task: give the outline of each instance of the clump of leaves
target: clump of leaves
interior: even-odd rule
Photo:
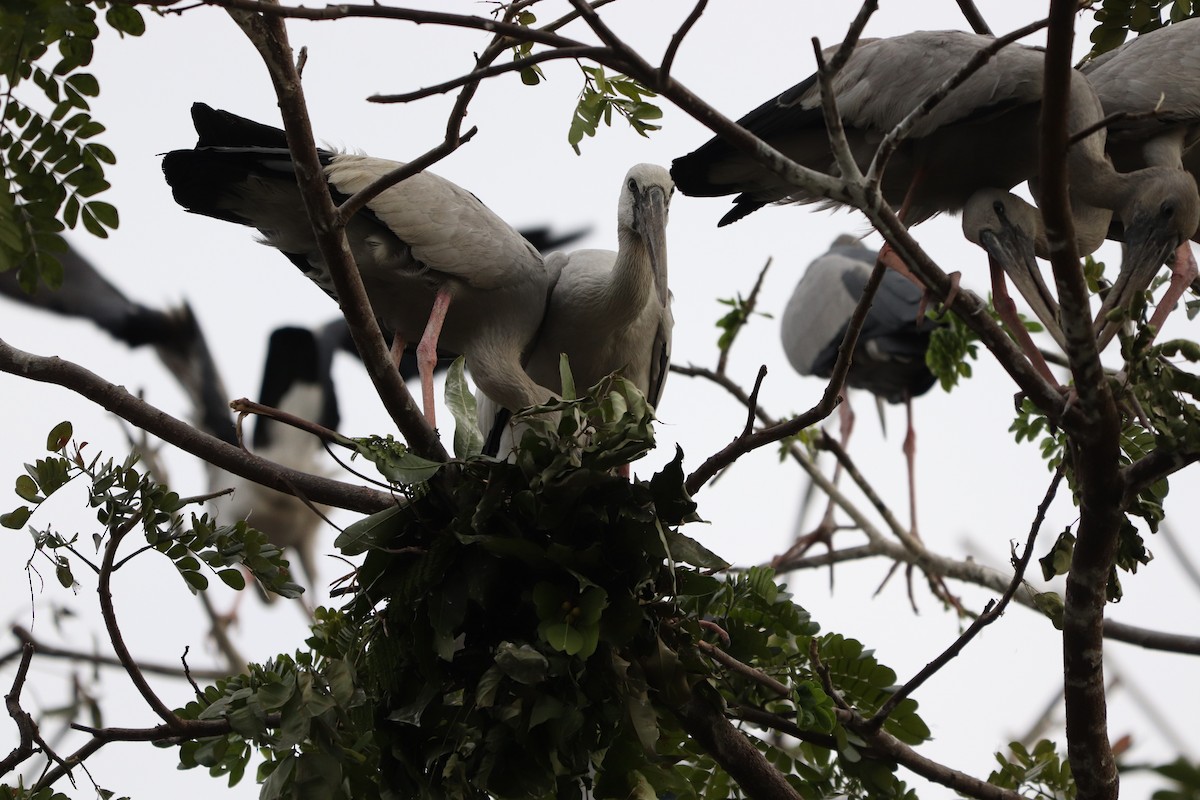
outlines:
[[[65,0],[34,0],[0,8],[0,64],[6,65],[0,93],[0,149],[4,154],[0,176],[0,272],[17,267],[20,285],[32,293],[40,280],[55,289],[62,283],[63,271],[54,254],[66,250],[60,232],[66,227],[74,228],[80,221],[91,234],[102,237],[118,225],[117,211],[111,204],[92,198],[109,188],[104,167],[115,163],[114,154],[93,139],[106,129],[91,116],[88,98],[99,95],[99,81],[84,69],[92,60],[94,41],[99,33],[96,11],[106,9],[105,22],[122,35],[139,36],[146,27],[140,12],[130,5],[99,2],[87,4]],[[30,81],[43,97],[37,101],[22,99],[17,89]],[[56,44],[58,60],[51,67],[42,63]],[[38,107],[48,103],[48,111]]]
[[[589,137],[594,137],[602,120],[606,126],[611,126],[613,112],[625,118],[634,131],[643,136],[661,127],[651,121],[662,118],[662,109],[644,99],[657,94],[634,79],[623,75],[607,76],[602,66],[581,66],[584,82],[577,105],[573,112],[568,134],[568,141],[577,154],[582,154],[579,145],[585,135]]]
[[[267,590],[291,598],[299,597],[303,588],[291,581],[287,561],[282,558],[282,551],[243,521],[218,527],[208,516],[182,513],[188,502],[138,469],[137,456],[129,456],[122,464],[98,455],[87,460],[84,455],[85,444],[74,444],[71,422],[62,422],[49,432],[46,446],[51,455],[24,466],[26,471],[15,480],[15,492],[26,502],[0,517],[0,526],[22,530],[42,503],[69,483],[79,478],[88,482],[88,505],[95,509],[99,528],[91,537],[94,550],[105,550],[105,561],[114,573],[131,558],[146,550],[155,550],[168,557],[193,593],[208,588],[210,572],[232,588],[243,589],[246,581],[237,566],[247,567]],[[79,534],[63,535],[50,528],[29,527],[36,549],[53,563],[57,579],[66,589],[75,586],[74,560],[82,561],[95,570],[100,570],[77,549]],[[116,551],[124,537],[140,529],[147,546],[118,561]]]
[[[1116,48],[1122,44],[1131,30],[1140,35],[1162,27],[1164,23],[1161,15],[1164,10],[1168,11],[1168,19],[1172,23],[1191,17],[1194,13],[1192,0],[1101,0],[1095,14],[1097,25],[1092,31],[1090,37],[1093,47],[1088,55],[1089,59]]]
[[[1000,768],[989,775],[988,782],[999,787],[1020,792],[1021,796],[1043,800],[1072,800],[1076,795],[1076,789],[1068,762],[1058,753],[1054,742],[1043,739],[1037,743],[1031,751],[1019,742],[1010,742],[1008,754],[996,753]]]
[[[940,323],[931,333],[929,346],[925,357],[927,365],[945,391],[949,391],[962,379],[968,379],[973,375],[970,362],[978,357],[978,337],[958,316],[946,310],[942,315],[930,314],[931,319]]]
[[[256,748],[266,759],[258,768],[257,780],[264,785],[259,796],[266,800],[301,795],[342,800],[378,798],[378,752],[371,733],[373,710],[356,679],[363,643],[362,631],[342,613],[318,608],[307,652],[279,656],[262,665],[250,664],[245,673],[217,682],[176,713],[184,720],[227,720],[233,730],[226,735],[185,742],[180,747],[181,768],[206,767],[214,777],[227,776],[230,787],[241,780]]]
[[[183,762],[235,778],[245,771],[254,745],[269,759],[259,772],[267,798],[302,790],[321,797],[433,796],[482,797],[625,797],[672,793],[681,799],[741,797],[740,789],[680,724],[677,710],[696,699],[715,709],[752,707],[829,738],[829,746],[757,744],[799,787],[804,781],[855,797],[912,796],[886,763],[871,761],[838,725],[833,704],[809,659],[814,644],[830,680],[846,700],[870,714],[894,692],[895,675],[859,643],[835,635],[816,639],[820,629],[764,567],[723,577],[724,562],[678,529],[698,517],[685,488],[681,453],[649,480],[629,480],[612,472],[653,448],[652,412],[636,388],[619,378],[609,378],[579,398],[564,367],[563,399],[517,416],[518,446],[507,461],[473,456],[406,495],[405,502],[347,527],[337,542],[346,556],[364,555],[343,613],[319,611],[309,656],[281,658],[208,690],[184,712],[191,719],[229,719],[234,732],[187,746]],[[884,725],[890,733],[915,744],[929,733],[907,700]],[[770,685],[705,656],[714,641],[729,655],[779,682]]]
[[[1042,456],[1051,472],[1064,464],[1066,438],[1062,431],[1054,427],[1041,409],[1025,396],[1009,429],[1015,436],[1015,441],[1019,444],[1023,441],[1035,442],[1040,438],[1039,446]],[[1072,479],[1072,474],[1068,472],[1068,479]]]

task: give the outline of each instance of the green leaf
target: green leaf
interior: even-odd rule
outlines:
[[[464,368],[465,359],[460,355],[452,364],[447,373],[445,384],[445,400],[455,420],[455,427],[453,448],[456,457],[462,459],[477,455],[482,452],[484,441],[478,424],[476,400],[467,385]]]
[[[393,506],[358,520],[345,528],[335,541],[335,546],[346,556],[358,555],[374,547],[382,546],[403,529],[403,522],[398,518],[403,509],[399,506]]]
[[[46,449],[51,452],[58,452],[62,450],[70,440],[73,434],[73,427],[71,421],[64,421],[55,426],[50,432],[47,437],[46,444]]]
[[[56,567],[55,569],[56,577],[61,585],[65,588],[69,589],[73,587],[75,583],[69,562],[64,558],[59,557],[56,561]]]
[[[32,512],[30,508],[24,506],[20,506],[13,511],[0,516],[0,525],[10,529],[19,530],[23,528],[30,517]]]
[[[133,36],[141,36],[145,31],[145,22],[139,11],[131,6],[122,4],[113,4],[107,11],[105,17],[106,22],[115,30],[122,34]]]
[[[235,590],[240,591],[244,589],[246,585],[245,574],[239,569],[231,568],[218,571],[217,575],[225,584]]]
[[[203,591],[207,589],[209,584],[207,578],[202,573],[194,571],[181,571],[181,575],[193,592]]]
[[[382,475],[389,481],[405,485],[412,485],[422,483],[432,478],[443,465],[443,463],[428,460],[414,454],[403,444],[395,441],[390,434],[386,437],[373,436],[351,440],[359,454],[373,462]]]
[[[545,656],[528,644],[516,645],[510,642],[502,642],[497,649],[495,663],[507,676],[525,685],[536,685],[544,680],[549,670],[549,661]]]
[[[43,501],[44,499],[38,492],[37,484],[32,478],[27,475],[20,475],[16,480],[15,493],[23,499],[35,504]]]

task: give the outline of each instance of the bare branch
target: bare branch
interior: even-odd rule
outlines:
[[[15,625],[10,629],[14,636],[24,645],[32,646],[39,657],[55,658],[113,667],[124,667],[119,659],[99,653],[86,652],[59,647],[37,640],[30,631],[19,625]],[[178,667],[150,662],[138,661],[138,667],[144,673],[179,678],[184,677],[184,670]],[[209,669],[193,670],[192,674],[207,680],[215,680],[226,677],[231,673],[227,670]]]
[[[829,382],[821,399],[812,409],[784,423],[753,433],[743,433],[722,450],[710,457],[686,479],[689,494],[695,495],[712,476],[748,452],[792,435],[827,417],[841,400],[841,392],[862,327],[886,268],[881,261],[875,266],[846,328]]]
[[[972,0],[957,0],[959,7],[968,23],[975,33],[983,35],[993,35],[992,31]]]
[[[406,103],[432,96],[443,94],[457,88],[503,74],[520,71],[530,66],[554,60],[590,58],[597,59],[607,52],[607,49],[581,45],[581,46],[545,51],[527,56],[515,61],[475,69],[465,75],[425,88],[405,93],[395,94],[377,94],[367,98],[369,102],[382,103]]]
[[[20,698],[28,673],[34,650],[32,644],[26,643],[22,645],[21,658],[11,689],[5,696],[5,705],[10,716],[16,724],[19,736],[19,742],[6,757],[0,760],[0,775],[6,775],[17,766],[32,756],[36,751],[34,745],[35,740],[38,736],[38,728],[31,716],[21,707]]]
[[[743,306],[746,322],[737,328],[726,345],[721,349],[716,370],[718,374],[724,374],[728,359],[728,355],[741,330],[753,314],[757,306],[758,297],[766,274],[773,262],[773,258],[769,257],[759,272],[753,287]]]
[[[1015,560],[1013,577],[999,601],[990,601],[987,607],[957,639],[954,643],[928,664],[886,701],[866,723],[868,727],[878,730],[898,704],[908,697],[927,680],[958,655],[973,638],[985,627],[999,618],[1022,584],[1027,567],[1032,556],[1034,545],[1047,511],[1056,494],[1063,475],[1061,467],[1055,472],[1045,496],[1039,505],[1021,556]]]
[[[678,50],[686,36],[702,15],[709,0],[698,0],[696,5],[677,31],[672,36],[659,69],[660,75],[665,79],[669,74]]]
[[[379,177],[347,199],[338,207],[336,223],[341,227],[348,225],[353,216],[361,210],[381,193],[443,159],[471,139],[477,133],[477,129],[473,127],[464,134],[458,135],[457,122],[462,120],[460,116],[454,124],[453,132],[441,143],[414,160],[406,163]]]
[[[97,589],[101,612],[109,639],[117,658],[132,682],[148,705],[169,727],[173,727],[181,720],[157,695],[150,686],[136,661],[130,653],[125,643],[116,617],[111,588],[111,579],[116,553],[126,534],[141,521],[141,512],[137,512],[120,528],[110,531],[105,548]]]
[[[202,432],[139,399],[121,387],[109,383],[93,373],[75,364],[56,357],[40,357],[19,350],[0,340],[0,371],[35,381],[63,386],[127,421],[216,466],[272,489],[290,494],[292,484],[316,502],[368,514],[395,505],[395,500],[385,493],[287,468],[244,451],[217,438]]]
[[[841,70],[850,56],[871,16],[878,10],[878,0],[865,0],[857,15],[851,24],[840,46],[828,64],[828,69],[831,74],[835,74]]]
[[[384,405],[395,424],[416,453],[433,460],[446,461],[449,457],[437,436],[418,409],[394,365],[366,293],[331,198],[324,172],[317,154],[300,79],[297,73],[282,17],[269,14],[257,15],[231,10],[230,14],[258,50],[274,85],[305,209],[322,257],[328,268],[355,345]]]

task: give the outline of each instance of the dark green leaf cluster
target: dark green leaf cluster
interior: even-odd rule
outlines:
[[[106,129],[90,115],[89,98],[99,95],[98,79],[83,70],[92,60],[94,41],[99,33],[96,10],[108,8],[104,20],[121,34],[140,35],[146,27],[139,11],[130,5],[86,4],[69,0],[30,0],[16,5],[0,4],[0,64],[5,65],[0,103],[0,164],[0,272],[16,268],[21,286],[32,293],[40,279],[55,289],[62,283],[62,270],[54,254],[66,249],[60,234],[64,227],[74,228],[80,221],[91,234],[102,237],[118,225],[117,211],[111,204],[91,198],[109,188],[104,169],[116,161],[110,149],[92,140]],[[42,97],[35,102],[19,99],[16,89],[31,82]],[[39,63],[49,55],[51,46],[56,46],[57,60],[51,68]],[[38,107],[48,103],[46,112]]]
[[[1161,15],[1164,10],[1168,12],[1168,20],[1172,23],[1194,16],[1196,12],[1191,0],[1101,0],[1095,14],[1097,24],[1089,37],[1094,46],[1088,57],[1094,57],[1122,45],[1130,31],[1140,35],[1162,27],[1165,23]]]
[[[228,735],[187,742],[179,747],[182,768],[206,767],[213,777],[227,775],[231,787],[242,778],[256,747],[265,757],[257,772],[264,800],[291,797],[367,800],[378,797],[378,752],[371,733],[373,710],[356,679],[362,652],[362,631],[339,612],[318,608],[308,652],[279,657],[262,665],[250,665],[245,673],[219,682],[177,713],[185,720],[227,720],[233,729]]]
[[[1042,457],[1052,471],[1064,464],[1064,459],[1066,440],[1065,434],[1051,424],[1044,413],[1028,397],[1023,397],[1015,418],[1008,431],[1015,434],[1015,440],[1018,444],[1024,441],[1034,441],[1041,437],[1039,445]],[[1068,480],[1072,477],[1068,471]]]
[[[85,461],[82,445],[71,448],[72,425],[63,421],[48,433],[47,448],[53,455],[25,465],[25,474],[16,477],[15,492],[27,503],[0,517],[0,525],[17,530],[24,528],[36,509],[58,490],[79,477],[88,482],[88,505],[95,509],[100,532],[92,533],[92,544],[97,551],[139,528],[147,545],[136,552],[154,549],[169,558],[193,593],[209,587],[205,567],[234,589],[243,589],[246,581],[237,566],[247,567],[267,590],[293,599],[304,590],[290,579],[287,561],[282,558],[282,551],[268,541],[265,535],[241,521],[217,527],[207,515],[183,515],[184,501],[175,493],[138,469],[138,458],[132,454],[122,464],[97,456]],[[79,556],[75,548],[79,535],[67,537],[48,529],[40,530],[30,527],[36,548],[52,560],[58,581],[67,589],[75,585],[71,555]],[[130,557],[113,563],[114,571]]]
[[[371,629],[364,684],[376,700],[383,785],[402,795],[503,797],[578,793],[591,770],[598,794],[626,796],[638,775],[661,770],[648,758],[661,724],[649,696],[647,663],[661,671],[673,651],[658,633],[664,625],[678,638],[679,599],[694,591],[711,591],[716,579],[703,579],[700,569],[724,566],[720,560],[674,529],[693,516],[695,507],[684,491],[681,456],[648,481],[630,482],[610,470],[644,453],[653,443],[650,408],[629,384],[614,378],[594,392],[599,400],[566,400],[549,407],[558,420],[533,415],[512,463],[470,459],[454,482],[348,530],[338,542],[348,554],[367,552],[349,614]]]
[[[650,121],[662,118],[662,111],[658,106],[646,101],[645,97],[656,97],[655,93],[634,79],[623,75],[607,76],[603,68],[598,66],[580,66],[584,77],[584,85],[573,113],[568,135],[568,141],[577,154],[581,153],[579,145],[585,135],[591,137],[595,135],[601,122],[610,127],[613,111],[625,118],[634,131],[645,137],[649,131],[659,130],[660,126]]]
[[[1037,743],[1031,751],[1019,742],[1009,743],[1009,754],[995,753],[1000,766],[998,770],[992,772],[988,779],[989,783],[1007,789],[1020,792],[1021,796],[1041,800],[1072,800],[1077,795],[1069,764],[1057,751],[1054,742],[1043,739]]]
[[[930,318],[940,323],[931,333],[929,347],[926,353],[926,363],[945,391],[949,391],[962,379],[969,379],[973,373],[969,360],[977,359],[978,349],[978,338],[972,330],[953,313],[947,311],[939,315],[930,313]]]
[[[897,798],[914,797],[894,775],[895,765],[863,756],[864,742],[837,724],[833,701],[825,692],[811,661],[810,649],[814,643],[830,680],[843,698],[869,716],[893,694],[896,674],[881,664],[860,643],[835,634],[818,637],[819,627],[776,581],[772,569],[755,567],[716,583],[713,592],[698,593],[680,605],[689,613],[688,618],[712,620],[728,634],[729,641],[720,645],[731,656],[789,687],[789,694],[783,697],[742,672],[722,671],[711,678],[736,716],[738,708],[750,707],[776,715],[809,732],[832,735],[833,748],[807,743],[787,745],[756,740],[756,744],[804,798],[817,798],[842,795],[852,798],[882,797]],[[697,796],[707,798],[744,796],[736,786],[729,787],[727,777],[705,758],[697,758],[692,744],[689,764],[679,766],[676,772],[688,779]],[[915,744],[929,738],[929,729],[916,714],[916,701],[905,700],[884,726],[904,741]],[[689,753],[687,740],[670,742],[679,753]],[[680,797],[687,794],[671,786]]]
[[[826,744],[756,744],[806,798],[837,792],[853,798],[912,796],[887,765],[864,756],[862,742],[841,728],[809,655],[819,628],[764,567],[718,578],[727,564],[678,529],[696,518],[696,506],[686,493],[681,453],[650,480],[627,480],[612,471],[653,447],[652,413],[633,385],[611,377],[579,399],[565,370],[563,399],[522,417],[525,433],[511,459],[469,458],[456,471],[443,471],[401,504],[347,527],[337,544],[347,556],[365,555],[343,615],[319,609],[309,656],[282,658],[215,687],[185,711],[189,718],[230,719],[234,733],[187,746],[183,761],[237,779],[257,746],[268,760],[258,773],[270,798],[297,792],[320,797],[622,797],[672,794],[681,799],[742,796],[729,777],[679,724],[678,710],[699,696],[737,716],[737,708],[752,707],[828,740]],[[845,699],[870,713],[890,697],[896,676],[854,641],[830,635],[815,642],[830,679]],[[886,728],[908,743],[929,736],[911,700],[901,703]],[[743,671],[720,667],[703,649],[718,640],[723,651],[788,688],[784,695]]]

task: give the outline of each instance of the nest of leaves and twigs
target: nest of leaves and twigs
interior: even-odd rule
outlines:
[[[612,471],[653,448],[652,412],[636,389],[621,379],[607,379],[586,398],[558,401],[517,420],[525,431],[510,461],[471,457],[411,492],[409,501],[349,526],[338,541],[345,555],[365,555],[343,611],[319,610],[310,652],[278,659],[208,691],[184,716],[237,720],[236,734],[184,746],[183,763],[239,775],[255,742],[269,759],[259,769],[267,799],[299,789],[320,797],[654,797],[727,797],[741,794],[724,769],[696,741],[682,709],[698,701],[720,713],[756,712],[817,735],[822,744],[750,739],[797,786],[905,796],[892,764],[863,757],[860,740],[839,728],[823,679],[863,710],[878,708],[890,695],[897,677],[858,643],[837,635],[814,639],[819,629],[764,568],[717,576],[728,565],[678,529],[699,518],[685,487],[681,453],[648,480],[627,480]],[[929,736],[908,699],[884,723],[890,733],[913,744]],[[404,459],[384,454],[375,441],[374,457],[394,466]],[[811,664],[817,651],[824,677]]]

